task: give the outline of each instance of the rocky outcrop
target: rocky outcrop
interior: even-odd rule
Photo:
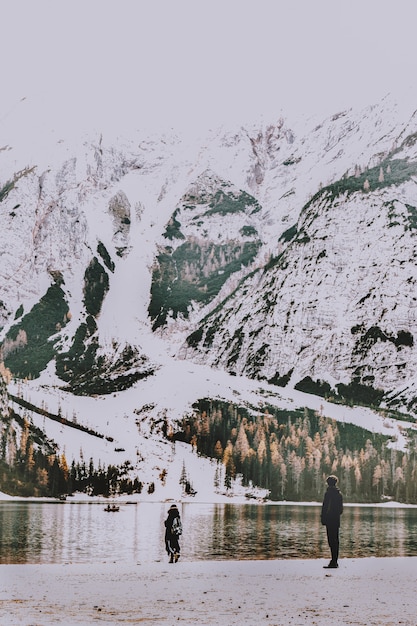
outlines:
[[[417,164],[398,149],[377,166],[359,175],[348,176],[322,189],[303,207],[297,224],[282,237],[282,252],[267,264],[242,281],[238,288],[188,337],[184,354],[235,373],[273,381],[291,380],[294,385],[307,376],[335,385],[339,383],[358,384],[387,392],[404,387],[413,379],[416,367],[417,305],[415,266],[417,255],[416,195],[414,179]],[[403,403],[409,411],[416,408],[415,392],[410,387],[407,393],[397,394],[389,400],[390,405]]]

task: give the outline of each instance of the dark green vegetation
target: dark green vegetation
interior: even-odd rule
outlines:
[[[1,347],[4,363],[14,377],[27,378],[37,378],[49,363],[55,359],[57,375],[65,382],[73,393],[83,395],[110,393],[128,388],[138,380],[150,375],[153,371],[146,358],[128,345],[121,349],[116,343],[112,346],[115,354],[119,352],[114,358],[100,351],[96,319],[99,315],[106,294],[109,288],[108,273],[95,256],[86,269],[84,276],[84,303],[87,314],[76,330],[69,350],[60,353],[58,341],[63,341],[60,332],[68,323],[70,315],[64,292],[60,285],[64,282],[62,277],[58,276],[43,298],[25,316],[21,306],[16,314],[18,321],[8,332]],[[99,243],[98,250],[106,266],[112,271],[114,266],[104,246]]]
[[[50,412],[43,408],[40,408],[30,402],[9,393],[8,395],[9,399],[24,408],[44,416],[53,421],[56,421],[62,424],[89,434],[99,438],[104,439],[104,435],[101,434],[88,427],[82,425],[75,421],[71,421],[61,415],[63,414],[59,411],[57,415]],[[105,437],[111,442],[112,438]]]
[[[200,326],[186,338],[187,345],[197,349],[199,345],[204,348],[211,348],[217,333],[221,332],[230,314],[227,304],[229,299],[233,299],[238,289],[242,295],[246,295],[244,287],[245,280],[249,279],[260,270],[256,269],[247,274],[238,284],[237,288],[233,291],[205,317],[200,322]],[[234,330],[233,334],[228,334],[224,337],[222,345],[222,352],[227,353],[226,369],[233,374],[237,372],[235,366],[242,353],[243,342],[247,339],[254,341],[257,335],[261,332],[260,328],[249,333],[248,337],[245,336],[245,324],[250,316],[249,312],[242,320],[242,324]],[[245,374],[251,378],[256,378],[269,356],[271,348],[268,343],[263,343],[254,353],[250,352],[251,345],[246,352],[246,365]],[[265,314],[274,304],[268,300],[268,296],[264,293],[263,299]]]
[[[248,217],[259,212],[261,207],[255,198],[243,191],[234,189],[229,183],[208,175],[197,191],[187,193],[173,213],[165,229],[164,237],[173,244],[161,248],[156,260],[153,272],[150,304],[148,310],[155,329],[166,324],[168,317],[188,316],[189,308],[194,304],[203,305],[211,301],[220,291],[224,284],[232,274],[250,265],[256,256],[261,245],[257,230],[252,224],[239,224],[239,217],[246,221]],[[216,237],[210,238],[210,226],[213,217],[217,220],[226,216],[229,218],[231,232],[230,239],[219,242]],[[206,190],[205,183],[210,189]]]
[[[2,202],[15,187],[19,179],[33,172],[36,169],[34,168],[26,168],[14,174],[13,178],[5,183],[0,187],[0,202]]]
[[[188,317],[188,309],[192,302],[205,304],[214,298],[228,278],[243,266],[247,266],[253,261],[260,247],[260,242],[230,242],[226,244],[218,245],[208,241],[188,241],[182,244],[173,251],[167,251],[159,253],[153,274],[149,314],[154,323],[154,330],[165,323],[170,312],[175,319],[180,314]]]
[[[62,476],[59,470],[59,462],[56,456],[56,447],[54,443],[46,438],[43,432],[31,425],[26,417],[11,411],[3,415],[0,422],[1,441],[0,460],[0,489],[11,495],[27,496],[34,495],[58,495],[62,484]]]
[[[137,381],[147,377],[153,373],[154,369],[149,363],[147,357],[139,354],[137,350],[128,345],[123,348],[117,358],[111,361],[105,353],[98,354],[99,346],[97,336],[90,333],[94,326],[89,316],[86,323],[81,325],[77,330],[73,343],[68,352],[57,355],[56,362],[57,375],[68,384],[67,389],[77,395],[107,394],[126,389],[130,387]],[[115,351],[119,346],[113,345]]]
[[[131,480],[127,475],[132,466],[127,462],[119,466],[95,467],[91,458],[88,467],[85,462],[68,464],[64,454],[57,453],[55,444],[45,438],[44,433],[32,425],[27,418],[11,412],[9,418],[2,418],[0,425],[1,439],[0,462],[0,490],[11,495],[26,497],[57,497],[74,491],[106,496],[122,493],[140,493],[142,485],[138,478]]]
[[[165,229],[164,237],[171,240],[176,239],[185,239],[185,237],[181,231],[181,225],[177,218],[179,210],[177,209],[173,214]]]
[[[209,207],[202,215],[203,217],[218,214],[222,215],[222,216],[233,213],[242,212],[249,210],[251,214],[258,212],[261,208],[257,200],[252,196],[241,190],[238,194],[231,192],[226,192],[223,190],[219,190],[210,198]]]
[[[133,481],[128,477],[132,468],[128,461],[119,466],[95,467],[91,459],[87,468],[80,451],[81,459],[80,463],[73,462],[69,469],[64,453],[58,454],[56,444],[46,436],[44,431],[34,425],[31,420],[30,413],[40,414],[47,420],[59,421],[64,427],[77,429],[104,440],[103,435],[77,423],[75,415],[71,421],[63,417],[60,411],[55,415],[20,398],[9,395],[5,385],[0,377],[0,490],[9,494],[18,496],[55,497],[75,491],[80,491],[95,495],[112,495],[116,493],[125,493],[140,492],[142,485],[136,477]],[[25,410],[22,415],[8,406],[11,399]],[[111,437],[106,439],[111,442]]]
[[[75,393],[94,393],[96,378],[100,379],[100,374],[104,361],[104,355],[99,360],[97,353],[99,346],[97,331],[97,325],[95,319],[100,313],[103,301],[109,287],[109,281],[107,273],[96,257],[94,257],[87,268],[84,275],[84,302],[87,313],[85,321],[80,324],[75,333],[72,344],[68,351],[58,354],[56,358],[56,371],[58,376],[69,384],[69,389]],[[101,254],[109,261],[105,252],[105,248],[100,248]]]
[[[100,255],[107,268],[112,272],[114,272],[115,266],[114,262],[112,261],[110,256],[106,248],[102,242],[99,242],[97,249],[98,254]]]
[[[272,500],[316,501],[322,499],[325,477],[333,472],[338,475],[346,501],[359,502],[377,502],[389,497],[400,501],[417,503],[417,466],[416,441],[411,439],[407,454],[388,447],[389,438],[351,424],[339,423],[310,410],[285,411],[266,406],[261,414],[244,407],[219,401],[204,399],[194,404],[195,414],[184,418],[180,437],[196,446],[200,454],[218,459],[225,467],[225,486],[230,486],[232,479],[238,474],[242,475],[244,484],[251,484],[269,489]]]
[[[242,237],[257,237],[258,233],[256,229],[252,226],[243,226],[240,230],[239,232]]]
[[[282,234],[279,239],[279,241],[284,242],[289,242],[296,237],[297,233],[297,226],[296,224],[291,227],[282,233]]]
[[[353,373],[351,382],[347,384],[341,383],[337,384],[334,389],[325,381],[318,380],[314,381],[308,376],[295,385],[295,389],[323,397],[330,401],[346,404],[351,406],[356,405],[368,406],[374,408],[378,408],[383,400],[386,400],[384,390],[374,387],[374,376],[369,374],[363,375],[359,366]],[[414,336],[408,331],[400,330],[395,334],[385,332],[377,326],[373,326],[367,329],[363,324],[351,328],[352,334],[358,336],[354,350],[354,354],[365,355],[376,342],[388,342],[394,344],[398,351],[414,345]],[[412,411],[412,403],[407,409]],[[412,417],[407,418],[413,421]]]
[[[400,185],[416,176],[417,172],[417,162],[393,158],[398,149],[376,166],[360,172],[359,169],[353,176],[346,176],[335,182],[322,188],[312,196],[303,208],[302,214],[306,212],[319,201],[324,200],[329,206],[339,197],[343,195],[349,196],[354,193],[367,193],[377,190]],[[294,240],[298,243],[308,243],[310,239],[302,230],[297,231],[297,225],[294,225],[281,235],[280,241],[288,243]],[[406,204],[407,214],[405,218],[405,229],[417,229],[417,211],[416,207]],[[393,201],[386,203],[391,226],[399,225],[400,221],[396,214]],[[404,143],[409,140],[415,141],[415,137],[411,136]]]
[[[137,477],[133,481],[126,475],[129,467],[112,465],[95,467],[91,459],[87,468],[85,461],[75,464],[74,461],[69,468],[64,455],[46,454],[40,450],[34,450],[29,439],[25,452],[17,451],[14,465],[7,464],[4,460],[0,459],[0,480],[1,490],[9,495],[24,497],[57,497],[75,492],[82,492],[92,496],[96,495],[109,496],[120,494],[140,493],[142,489],[142,484]]]
[[[95,317],[99,316],[104,298],[109,288],[109,281],[107,273],[96,257],[94,257],[87,268],[84,275],[84,302],[87,313]]]
[[[332,203],[336,198],[343,194],[349,195],[353,193],[360,192],[366,193],[372,191],[402,184],[417,174],[417,163],[403,159],[396,159],[388,158],[379,165],[352,176],[345,177],[319,190],[304,207],[304,211],[319,200],[324,199],[328,202]]]
[[[15,315],[14,319],[16,320],[20,318],[23,315],[24,309],[23,305],[20,305],[15,314]]]
[[[388,212],[388,217],[389,221],[388,226],[393,227],[401,225],[403,226],[405,230],[417,230],[417,209],[415,206],[407,204],[403,204],[407,212],[405,213],[398,211],[397,204],[395,200],[391,200],[384,203],[384,208],[386,208]]]
[[[417,229],[417,211],[416,207],[407,204],[406,206],[408,213],[407,218],[408,216],[408,225],[410,229]]]
[[[334,393],[329,383],[319,380],[313,381],[311,377],[308,376],[303,379],[294,385],[294,388],[303,392],[312,394],[327,398],[333,393]]]
[[[414,344],[414,340],[413,336],[409,331],[403,330],[399,330],[396,336],[391,333],[387,333],[377,326],[373,326],[367,329],[366,330],[363,324],[351,328],[352,334],[359,336],[355,347],[355,351],[361,354],[368,351],[379,341],[393,343],[398,348],[403,346],[408,347],[412,347]]]
[[[77,387],[78,380],[89,376],[89,372],[96,362],[96,355],[98,348],[98,341],[94,334],[97,329],[96,322],[92,316],[87,316],[86,321],[78,327],[74,336],[72,345],[68,351],[58,354],[56,358],[56,372],[59,377],[66,382],[71,382],[70,388]]]
[[[330,401],[346,404],[351,406],[356,405],[366,406],[376,408],[380,405],[384,395],[384,391],[380,389],[376,389],[369,384],[365,385],[355,380],[348,384],[338,383],[335,391],[328,382],[319,380],[313,381],[308,375],[294,386],[295,389],[323,397]]]
[[[151,374],[153,370],[148,363],[146,357],[142,356],[128,344],[120,350],[120,354],[112,359],[104,351],[100,352],[100,347],[96,319],[100,313],[104,299],[109,289],[109,280],[107,272],[95,256],[85,271],[84,280],[84,302],[87,313],[85,320],[77,328],[73,338],[72,344],[69,349],[56,355],[56,373],[68,385],[67,389],[78,395],[107,394],[127,389],[137,381]],[[114,266],[104,246],[99,244],[98,251],[109,269],[113,272]],[[119,349],[119,345],[113,344],[112,348],[115,354]]]
[[[124,494],[141,493],[143,485],[137,476],[133,481],[128,476],[129,470],[131,470],[130,462],[126,462],[120,466],[109,465],[108,467],[100,466],[96,469],[91,459],[88,468],[84,462],[75,464],[75,462],[72,463],[68,474],[66,494],[73,491],[87,493],[92,496],[96,495],[111,496],[118,494]]]
[[[64,292],[60,285],[61,279],[50,286],[44,297],[9,330],[1,347],[5,365],[15,377],[26,378],[36,378],[57,355],[58,332],[68,323],[69,311]],[[72,372],[71,365],[78,369],[78,375],[89,371],[93,367],[98,347],[97,338],[93,335],[97,329],[94,317],[99,315],[103,301],[109,287],[108,275],[95,256],[85,271],[84,280],[84,303],[88,314],[85,323],[81,324],[75,335],[72,347],[68,352],[57,356],[57,373],[66,381],[70,380]],[[99,249],[109,264],[110,262],[104,247]],[[23,308],[20,306],[18,313],[23,315]]]
[[[53,337],[67,324],[68,306],[65,299],[65,295],[61,287],[55,284],[50,287],[47,292],[36,305],[34,305],[30,312],[23,316],[19,322],[10,328],[2,344],[1,348],[5,365],[15,377],[26,378],[37,378],[41,372],[55,356],[55,346],[57,339]]]
[[[389,392],[387,393],[383,390],[373,386],[375,377],[369,374],[363,377],[365,382],[360,382],[360,368],[356,368],[353,376],[351,382],[347,384],[341,383],[336,384],[334,390],[326,381],[318,380],[314,381],[308,376],[295,384],[294,388],[301,391],[323,397],[330,402],[351,406],[360,406],[369,407],[397,420],[412,422],[416,422],[416,415],[417,398],[411,398],[406,404],[395,395],[391,396]],[[273,384],[280,384],[275,380],[268,381]],[[289,381],[286,381],[284,377],[282,387]],[[402,411],[398,411],[398,407],[402,407]],[[387,408],[381,408],[382,403]]]

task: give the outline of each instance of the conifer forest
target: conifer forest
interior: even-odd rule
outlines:
[[[330,474],[337,474],[346,502],[378,502],[391,499],[402,502],[417,503],[417,460],[415,439],[410,439],[407,451],[398,450],[391,445],[393,439],[351,424],[341,423],[308,409],[293,411],[278,410],[272,407],[266,407],[259,413],[244,407],[205,399],[194,404],[194,413],[184,418],[182,438],[193,445],[198,454],[215,458],[224,466],[224,488],[229,489],[234,478],[240,474],[244,485],[252,485],[269,489],[271,500],[318,501],[322,500],[325,477]]]

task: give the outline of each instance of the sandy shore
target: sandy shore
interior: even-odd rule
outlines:
[[[44,626],[52,624],[70,626],[100,623],[119,625],[124,624],[242,625],[299,626],[303,625],[334,626],[348,625],[379,626],[399,625],[416,626],[416,594],[417,557],[407,558],[371,558],[341,560],[339,570],[325,570],[323,560],[267,561],[230,561],[184,562],[176,564],[124,565],[110,563],[86,565],[0,565],[0,623],[9,626]]]

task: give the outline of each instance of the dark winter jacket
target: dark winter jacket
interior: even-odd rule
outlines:
[[[340,517],[343,512],[343,497],[338,487],[334,486],[329,486],[326,491],[324,496],[321,513],[321,521],[322,525],[337,527],[340,527]]]
[[[165,537],[166,539],[171,537],[172,535],[172,525],[174,518],[179,517],[181,517],[177,508],[171,507],[168,512],[167,518],[166,519],[164,523],[165,525]]]

